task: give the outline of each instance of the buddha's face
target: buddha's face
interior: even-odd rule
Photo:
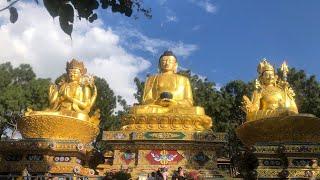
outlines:
[[[261,77],[262,84],[267,85],[271,85],[275,83],[276,79],[274,72],[275,71],[267,71],[263,72],[263,73]]]
[[[160,61],[160,66],[161,72],[176,72],[177,66],[177,62],[175,57],[173,56],[163,56]]]
[[[81,73],[80,69],[68,69],[68,76],[70,81],[72,82],[76,81],[79,82],[81,77]]]

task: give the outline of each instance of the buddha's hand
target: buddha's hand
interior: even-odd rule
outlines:
[[[50,85],[49,90],[49,97],[50,103],[52,103],[56,101],[58,97],[58,90],[56,86],[57,85]]]
[[[52,97],[53,94],[57,92],[57,88],[56,85],[52,84],[51,86],[50,84],[49,91],[49,97]]]
[[[245,112],[252,112],[253,107],[253,103],[252,102],[247,96],[243,96],[243,103],[242,101],[243,106],[244,107],[242,107]]]
[[[74,99],[70,94],[70,88],[68,85],[64,90],[64,98],[72,102],[74,101]]]
[[[92,107],[96,100],[97,94],[97,88],[93,83],[93,94],[90,99],[90,106],[88,107]]]
[[[162,98],[164,99],[158,99],[156,103],[157,104],[161,106],[168,107],[168,106],[177,105],[177,102],[175,100],[166,98]]]

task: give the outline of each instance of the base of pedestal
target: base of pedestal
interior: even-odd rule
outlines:
[[[318,160],[320,153],[320,144],[310,143],[261,143],[257,143],[252,147],[253,153],[258,159],[258,167],[254,170],[256,171],[257,179],[277,179],[281,178],[298,179],[316,179],[320,178],[320,168],[318,165]]]
[[[157,170],[162,167],[167,167],[170,175],[172,175],[174,171],[181,167],[190,173],[194,173],[207,178],[214,178],[223,177],[219,171],[217,159],[224,155],[222,154],[223,146],[226,144],[225,133],[202,132],[146,132],[108,131],[105,131],[103,137],[104,142],[111,148],[105,155],[105,164],[98,166],[101,174],[112,171],[128,170],[134,178],[141,177]]]
[[[95,172],[87,167],[87,162],[89,154],[89,151],[91,151],[92,147],[83,144],[78,141],[72,140],[63,140],[41,139],[25,139],[21,140],[4,140],[0,141],[0,174],[14,174],[21,175],[22,171],[26,168],[30,174],[35,175],[43,175],[47,174],[56,175],[66,175],[64,174],[87,176],[93,176]]]

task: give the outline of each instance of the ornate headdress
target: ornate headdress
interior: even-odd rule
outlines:
[[[83,62],[79,61],[75,60],[77,59],[73,59],[69,62],[67,62],[66,67],[67,72],[69,68],[70,69],[79,69],[82,75],[86,74],[87,70],[84,66]]]
[[[261,75],[266,71],[274,71],[274,67],[264,58],[259,64],[257,70],[257,72]]]

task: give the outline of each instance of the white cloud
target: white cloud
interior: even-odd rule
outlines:
[[[180,41],[180,42],[173,44],[170,49],[171,50],[177,55],[180,56],[187,57],[193,52],[198,49],[198,46],[193,44],[184,44],[184,43]]]
[[[165,4],[166,2],[167,4],[167,0],[157,0],[157,1],[161,6]]]
[[[202,25],[196,25],[192,27],[192,31],[196,31],[200,30],[201,26]]]
[[[127,47],[131,49],[136,49],[148,52],[154,55],[156,55],[160,53],[165,50],[172,50],[175,54],[177,56],[187,57],[192,53],[198,49],[198,46],[194,44],[186,44],[181,41],[176,42],[168,40],[159,39],[155,38],[151,38],[146,36],[140,32],[135,30],[129,30],[123,28],[121,29],[116,30],[122,34],[122,38],[123,44]],[[131,43],[134,42],[136,43]]]
[[[15,66],[24,63],[30,64],[39,77],[49,77],[54,79],[65,71],[65,62],[74,58],[83,60],[88,68],[88,72],[106,79],[115,93],[122,96],[131,104],[135,101],[133,95],[135,88],[133,78],[147,69],[150,65],[149,61],[143,58],[127,52],[120,44],[119,35],[115,34],[111,28],[105,30],[102,27],[103,23],[98,21],[92,24],[85,21],[76,21],[72,37],[73,41],[60,29],[58,19],[53,20],[47,11],[41,6],[31,3],[18,2],[17,4],[19,13],[19,20],[14,24],[9,23],[8,13],[0,13],[0,64],[8,60]],[[0,7],[6,5],[0,2]]]
[[[165,19],[165,21],[164,21],[159,25],[162,27],[163,27],[168,24],[170,23],[174,23],[178,22],[178,20],[177,16],[173,15],[167,15]]]
[[[22,63],[26,63],[32,66],[38,77],[49,78],[54,79],[65,72],[65,66],[66,62],[74,58],[84,61],[89,73],[105,78],[116,94],[123,96],[129,104],[136,102],[132,94],[136,91],[133,78],[146,71],[152,64],[144,58],[133,54],[131,50],[136,49],[155,55],[160,53],[164,50],[170,49],[174,51],[177,56],[186,57],[199,48],[195,45],[148,37],[135,29],[131,28],[113,31],[113,28],[103,29],[104,23],[98,20],[91,24],[84,20],[80,21],[76,18],[74,25],[74,30],[72,36],[72,40],[60,29],[58,19],[53,19],[49,14],[44,7],[33,2],[27,3],[18,1],[17,6],[20,19],[14,24],[9,23],[9,12],[0,12],[0,63],[10,61],[15,67]],[[5,1],[0,1],[0,8],[6,5]]]
[[[177,22],[178,20],[176,16],[168,16],[166,17],[167,21],[168,22]]]
[[[211,13],[215,13],[217,11],[217,7],[209,0],[191,0],[189,1],[204,9],[206,12]]]

